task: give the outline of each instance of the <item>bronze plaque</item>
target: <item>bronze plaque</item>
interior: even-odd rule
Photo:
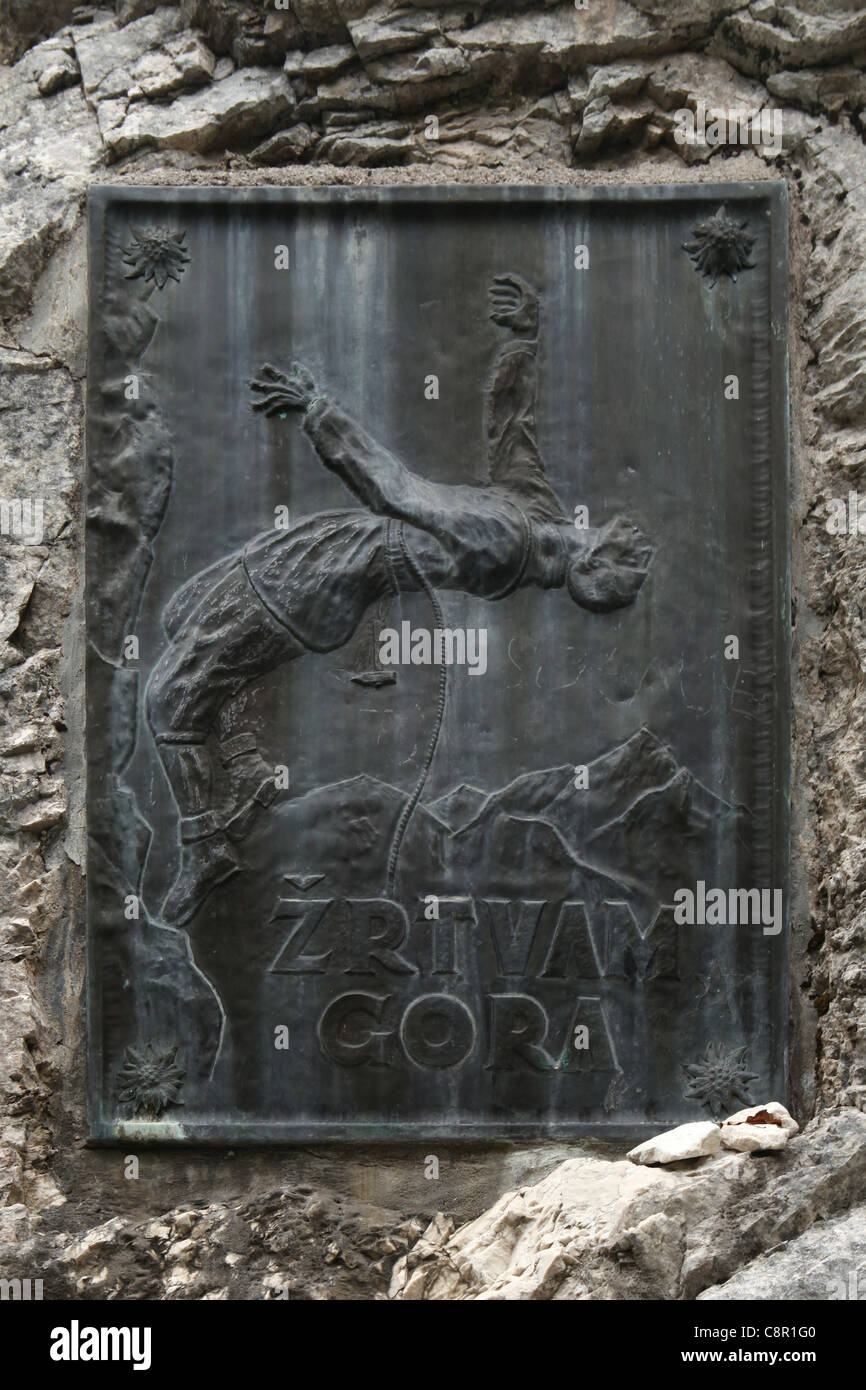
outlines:
[[[785,1096],[788,744],[786,205],[783,183],[652,188],[96,189],[90,193],[90,337],[87,504],[90,1131],[94,1141],[264,1142],[333,1138],[490,1138],[653,1129]]]

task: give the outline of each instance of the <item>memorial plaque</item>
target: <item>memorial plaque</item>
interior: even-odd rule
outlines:
[[[94,1141],[263,1142],[334,1138],[489,1138],[655,1129],[786,1096],[788,734],[786,200],[781,182],[673,187],[309,189],[102,188],[91,191],[87,521],[88,892],[91,1134]]]

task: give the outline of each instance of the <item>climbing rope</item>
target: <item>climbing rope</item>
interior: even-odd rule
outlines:
[[[447,687],[447,669],[444,662],[440,665],[437,712],[432,734],[420,775],[414,788],[404,805],[396,825],[389,852],[385,893],[389,899],[393,894],[400,851],[407,827],[420,798],[431,768],[443,722]],[[444,619],[437,595],[426,577],[415,564],[407,547],[401,525],[398,530],[400,547],[407,566],[420,583],[429,600],[435,619],[435,625],[440,630],[444,628]]]

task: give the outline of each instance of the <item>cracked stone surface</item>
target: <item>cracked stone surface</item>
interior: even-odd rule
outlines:
[[[616,0],[577,14],[572,4],[295,0],[280,13],[247,0],[129,0],[85,10],[65,0],[2,0],[0,32],[0,441],[5,497],[44,500],[41,538],[0,537],[0,1274],[38,1265],[54,1297],[270,1297],[292,1263],[295,1297],[400,1298],[772,1298],[793,1287],[797,1297],[832,1298],[863,1262],[866,1077],[866,727],[863,536],[828,532],[830,504],[862,486],[866,462],[866,11],[846,1]],[[83,1102],[83,726],[81,581],[85,276],[84,200],[87,183],[681,182],[766,177],[787,179],[791,200],[791,324],[795,772],[793,823],[791,1110],[803,1129],[777,1154],[718,1153],[683,1172],[634,1167],[617,1146],[523,1146],[441,1152],[439,1181],[427,1181],[421,1149],[203,1157],[143,1155],[139,1180],[124,1179],[121,1154],[85,1149]],[[679,144],[677,112],[778,114],[778,145]]]
[[[821,1224],[860,1195],[866,1169],[866,1119],[860,1111],[830,1111],[780,1153],[763,1157],[719,1151],[662,1169],[582,1156],[564,1162],[538,1183],[504,1195],[490,1210],[454,1231],[452,1222],[440,1216],[395,1264],[389,1291],[391,1299],[414,1301],[471,1300],[481,1301],[623,1299],[693,1299],[704,1293],[713,1297],[777,1297],[778,1275],[765,1286],[752,1276],[750,1295],[725,1292],[729,1278],[748,1282],[752,1268],[785,1241],[794,1252],[799,1243],[817,1265],[831,1252],[830,1234]],[[851,1223],[850,1240],[862,1260],[866,1239],[856,1210],[844,1218]]]

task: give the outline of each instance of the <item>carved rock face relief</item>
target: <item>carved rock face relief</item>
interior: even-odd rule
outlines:
[[[661,189],[95,189],[91,194],[87,524],[90,1113],[94,1141],[274,1143],[315,1138],[503,1137],[625,1131],[710,1119],[727,1106],[785,1094],[788,770],[786,211],[784,185],[767,183]]]

